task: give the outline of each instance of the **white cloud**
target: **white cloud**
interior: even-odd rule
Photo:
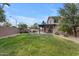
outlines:
[[[17,19],[17,24],[21,23],[25,23],[29,26],[33,25],[35,23],[42,24],[40,23],[44,20],[46,23],[47,21],[48,16],[44,16],[38,17],[35,18],[35,17],[21,16],[17,15],[13,15],[9,12],[6,12],[7,18],[10,23],[14,26],[16,25],[16,21]],[[11,17],[10,18],[10,16],[11,16]]]
[[[51,15],[54,16],[58,14],[58,9],[51,9]]]
[[[9,6],[7,5],[5,5],[5,8],[9,8]]]
[[[10,23],[13,23],[11,24],[15,26],[16,25],[16,21],[17,19],[17,24],[21,23],[25,23],[29,26],[33,25],[34,23],[38,23],[39,24],[44,20],[46,20],[45,16],[44,18],[39,18],[41,19],[31,17],[23,16],[11,16],[13,17],[8,17]]]

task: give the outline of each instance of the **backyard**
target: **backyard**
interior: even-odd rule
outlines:
[[[12,37],[4,38],[0,39],[0,55],[7,55],[11,56],[9,55],[16,56],[66,56],[66,55],[68,56],[71,55],[69,56],[74,55],[79,55],[79,44],[75,43],[71,41],[60,38],[56,36],[54,36],[50,34],[39,34],[41,35],[37,34],[22,34]]]

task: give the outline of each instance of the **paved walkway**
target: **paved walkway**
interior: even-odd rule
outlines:
[[[11,37],[16,36],[21,34],[12,34],[14,35],[9,35],[0,37],[0,39]]]
[[[33,33],[35,32],[32,33],[31,31],[31,34],[53,34],[54,33],[47,33],[40,31],[40,33],[39,32],[38,30],[37,32]]]
[[[70,37],[72,36],[68,37],[65,37],[61,35],[54,35],[56,36],[69,40],[70,40],[76,43],[79,43],[79,37],[75,38],[77,37]]]

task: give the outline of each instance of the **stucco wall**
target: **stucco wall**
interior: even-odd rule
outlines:
[[[49,18],[47,22],[47,24],[54,24],[54,19],[53,18]]]
[[[5,36],[15,34],[19,33],[19,30],[17,28],[13,27],[0,27],[0,36]]]

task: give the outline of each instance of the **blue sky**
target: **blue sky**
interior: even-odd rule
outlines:
[[[17,23],[25,23],[29,25],[29,26],[35,23],[36,22],[40,24],[43,20],[46,21],[48,20],[46,19],[50,16],[58,16],[59,14],[57,11],[61,8],[63,8],[63,4],[61,3],[14,3],[16,4],[11,4],[11,6],[3,8],[5,9],[5,13],[7,16],[7,18],[9,21],[10,22],[14,25],[15,25],[15,19],[17,19]],[[10,17],[11,16],[13,17]]]

